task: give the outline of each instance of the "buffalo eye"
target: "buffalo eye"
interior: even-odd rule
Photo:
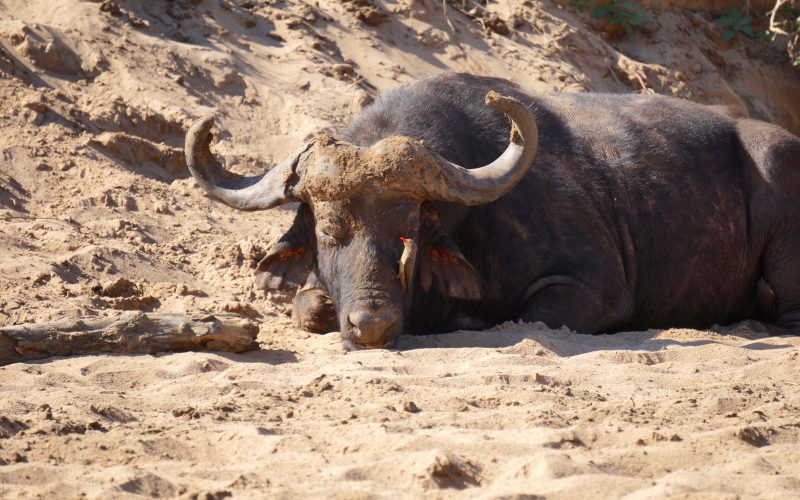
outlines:
[[[331,246],[335,246],[347,244],[351,238],[352,234],[347,226],[330,224],[326,224],[317,227],[317,231],[318,239],[323,243]]]
[[[340,244],[340,240],[336,237],[329,234],[323,230],[320,229],[318,232],[319,237],[322,242],[332,245],[336,245]]]

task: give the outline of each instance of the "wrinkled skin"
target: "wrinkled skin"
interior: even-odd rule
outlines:
[[[356,339],[364,347],[381,347],[391,342],[400,334],[403,325],[401,305],[403,301],[398,274],[402,244],[400,237],[415,239],[419,228],[419,202],[398,196],[387,196],[377,199],[371,196],[359,196],[347,200],[315,203],[314,208],[317,233],[317,270],[320,280],[330,292],[334,304],[340,304],[338,311],[339,324],[346,338]]]
[[[295,317],[321,319],[310,330],[329,331],[340,327],[346,345],[365,348],[387,346],[402,332],[441,332],[461,328],[480,328],[508,320],[542,321],[553,328],[563,325],[584,333],[675,326],[700,327],[752,318],[773,324],[775,333],[800,331],[800,140],[775,125],[726,115],[715,109],[667,97],[590,94],[526,95],[502,80],[447,73],[396,89],[375,102],[341,135],[346,143],[371,150],[374,162],[382,162],[379,145],[386,137],[399,136],[420,140],[445,159],[471,169],[498,157],[508,142],[509,120],[482,105],[482,96],[491,88],[529,103],[539,127],[539,149],[524,178],[496,201],[472,207],[422,198],[372,176],[352,185],[345,196],[335,199],[313,191],[286,234],[285,257],[261,262],[256,281],[267,287],[299,286],[307,277],[316,296],[331,298],[295,303]],[[418,249],[409,289],[403,291],[399,280],[402,238],[413,239]]]
[[[293,226],[273,248],[280,251],[275,255],[271,250],[256,270],[256,282],[264,288],[279,288],[296,285],[307,280],[293,302],[294,323],[309,331],[324,332],[340,328],[346,347],[379,348],[391,344],[403,330],[405,305],[411,306],[417,267],[423,268],[423,287],[429,290],[435,281],[443,292],[455,298],[476,299],[479,295],[479,278],[453,242],[440,230],[436,214],[419,197],[399,189],[390,189],[382,182],[389,174],[383,169],[379,180],[364,179],[359,176],[349,179],[346,167],[331,165],[331,159],[342,156],[340,151],[312,148],[308,155],[321,159],[316,164],[324,175],[316,174],[314,183],[308,182],[304,188],[310,193],[308,201],[299,210]],[[404,240],[423,243],[420,259],[410,263],[409,281],[404,291],[400,278]],[[378,154],[367,160],[387,163],[386,156]],[[348,149],[327,139],[322,139],[323,143]],[[392,148],[382,148],[381,152],[392,154]]]
[[[314,210],[300,210],[292,228],[315,225],[316,229],[309,245],[313,245],[316,265],[305,286],[298,293],[293,303],[293,317],[296,325],[308,331],[321,333],[341,329],[347,347],[378,347],[390,344],[403,330],[404,314],[413,303],[413,293],[429,293],[434,286],[438,295],[473,300],[479,297],[481,280],[450,238],[442,232],[436,216],[431,208],[416,200],[389,197],[377,199],[367,196],[338,202],[324,202],[315,204]],[[422,249],[412,275],[423,282],[417,288],[413,281],[405,292],[398,277],[403,247],[402,237],[422,243]],[[257,273],[269,272],[264,266],[260,266]],[[333,304],[344,304],[337,309]]]

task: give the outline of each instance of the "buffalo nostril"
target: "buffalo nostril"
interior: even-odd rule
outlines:
[[[356,309],[350,312],[347,317],[353,337],[353,340],[360,344],[381,344],[386,340],[386,336],[399,320],[399,315],[393,309],[386,307],[382,307],[377,309]]]

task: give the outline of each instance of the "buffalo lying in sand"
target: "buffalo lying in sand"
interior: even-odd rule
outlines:
[[[541,321],[552,327],[565,326],[583,333],[675,326],[700,327],[752,318],[774,324],[777,332],[800,332],[800,139],[770,123],[727,116],[718,109],[664,96],[589,94],[527,95],[509,81],[447,73],[400,87],[378,99],[336,139],[321,134],[264,175],[244,178],[224,171],[209,151],[211,117],[198,121],[187,133],[186,154],[191,172],[208,194],[242,211],[268,209],[288,202],[301,202],[292,226],[257,266],[256,284],[267,289],[301,288],[294,299],[294,322],[311,331],[340,330],[346,345],[364,348],[386,347],[404,330],[423,333],[482,327],[508,320]]]

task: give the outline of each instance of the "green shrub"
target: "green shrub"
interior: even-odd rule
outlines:
[[[752,19],[752,15],[746,15],[738,9],[732,8],[724,15],[716,19],[716,23],[723,28],[720,39],[724,41],[729,41],[734,39],[738,33],[742,33],[751,38],[755,37],[755,33],[750,25]]]
[[[592,17],[596,19],[604,19],[609,26],[613,27],[620,26],[624,28],[625,32],[629,35],[633,33],[635,27],[641,27],[645,21],[645,11],[641,6],[634,2],[626,0],[611,0],[605,5],[598,5],[597,0],[571,0],[570,5],[581,9],[592,8]]]
[[[609,26],[622,26],[627,34],[630,35],[634,32],[634,27],[640,27],[644,24],[645,18],[645,12],[643,8],[636,3],[625,0],[611,0],[610,5],[595,7],[592,12],[592,17],[597,18],[605,18]]]

